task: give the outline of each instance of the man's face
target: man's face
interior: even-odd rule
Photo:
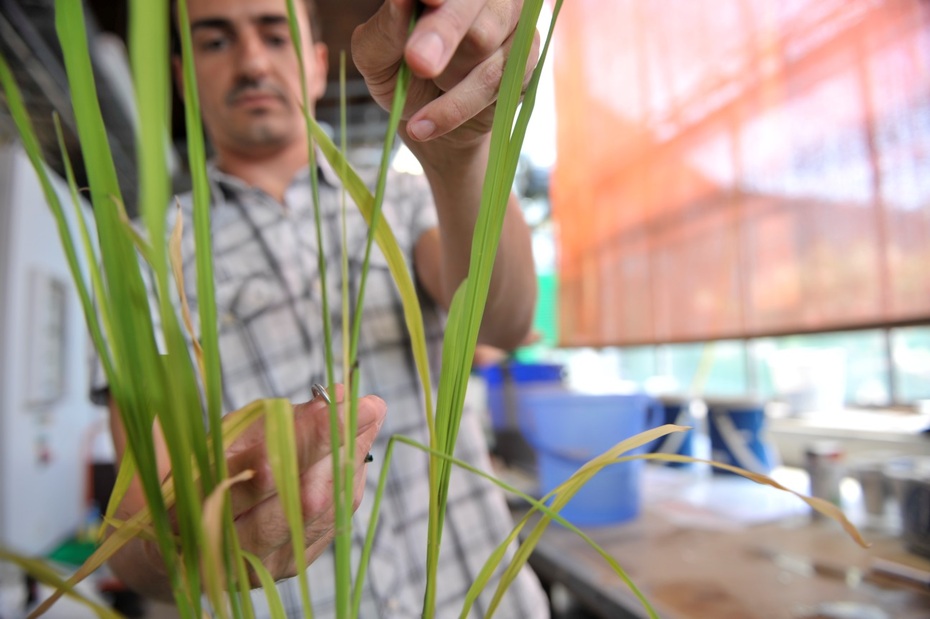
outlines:
[[[298,63],[291,39],[287,16],[286,0],[188,0],[196,73],[204,122],[215,148],[220,152],[232,150],[244,155],[258,156],[275,151],[304,136],[304,124],[299,106],[301,87]],[[305,8],[301,2],[296,2],[304,52],[311,113],[314,101],[324,94],[327,60],[325,45],[312,43]]]

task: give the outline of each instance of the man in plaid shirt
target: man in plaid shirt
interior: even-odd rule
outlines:
[[[344,249],[350,262],[349,289],[356,292],[367,227],[359,214],[350,208],[347,239],[342,246],[338,179],[322,161],[319,170],[308,170],[308,141],[299,105],[300,73],[291,42],[285,0],[188,0],[203,120],[216,155],[211,165],[213,242],[225,407],[231,411],[259,398],[278,396],[297,402],[308,399],[310,384],[324,381],[321,288],[309,175],[318,175],[328,297],[338,300],[342,287],[340,259]],[[411,37],[406,32],[415,0],[389,0],[353,35],[352,54],[376,101],[389,108],[401,57],[415,73],[399,135],[423,166],[423,176],[395,175],[389,181],[384,211],[418,284],[434,367],[438,361],[443,312],[466,274],[487,157],[496,90],[521,5],[515,0],[430,0]],[[363,466],[364,453],[382,454],[388,436],[398,433],[427,444],[422,395],[398,296],[383,256],[375,249],[369,274],[359,357],[362,392],[378,394],[361,399],[356,451],[359,456],[357,501],[377,483],[378,466]],[[419,617],[425,583],[428,458],[418,450],[400,446],[394,452],[365,588],[362,617]],[[470,583],[512,526],[503,495],[481,478],[457,470],[453,477],[439,570],[437,616],[458,616]],[[333,572],[328,548],[333,535],[328,448],[317,437],[326,436],[327,413],[321,397],[295,407],[299,448],[309,455],[301,475],[305,509],[305,542],[316,617],[332,615]],[[511,196],[480,336],[482,342],[513,349],[529,331],[535,299],[535,282],[529,234],[515,197]],[[277,580],[290,616],[300,616],[289,534],[272,486],[259,483],[233,486],[232,499],[244,548],[259,556]],[[171,597],[155,546],[138,539],[112,560],[112,567],[128,585],[155,597]],[[328,51],[320,42],[312,1],[297,5],[311,102],[323,95]],[[533,574],[524,569],[501,604],[497,616],[532,619],[548,616],[547,600]],[[486,470],[490,465],[478,419],[465,412],[456,455]],[[186,292],[193,309],[197,306],[190,201],[182,198]],[[229,454],[230,473],[265,465],[260,442],[245,440]],[[138,511],[145,501],[134,486],[120,505],[121,517]],[[126,439],[117,414],[111,415],[117,453],[123,455]],[[355,517],[356,538],[363,535],[371,511],[364,502]],[[474,615],[484,615],[494,583],[475,605]],[[334,341],[340,341],[341,307],[333,308]]]

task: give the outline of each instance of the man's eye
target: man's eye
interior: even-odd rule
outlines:
[[[267,35],[266,40],[267,44],[272,47],[282,47],[286,45],[289,45],[290,41],[289,37],[281,35]]]
[[[216,37],[214,38],[209,38],[200,40],[197,45],[200,50],[208,52],[213,51],[219,51],[228,46],[228,39],[225,37]]]

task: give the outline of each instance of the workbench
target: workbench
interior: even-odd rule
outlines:
[[[808,619],[833,617],[847,619],[930,619],[930,589],[927,585],[872,570],[873,558],[904,553],[893,528],[861,526],[861,531],[872,545],[868,550],[857,545],[834,521],[814,518],[801,500],[788,494],[735,477],[686,473],[648,466],[645,471],[641,514],[634,520],[614,525],[585,528],[585,532],[619,562],[663,619]],[[597,552],[573,532],[555,523],[549,526],[529,561],[544,583],[558,583],[568,589],[576,600],[596,615],[611,619],[649,617],[642,603]],[[525,505],[513,507],[516,517],[526,512]],[[915,556],[919,565],[930,567],[930,562]]]

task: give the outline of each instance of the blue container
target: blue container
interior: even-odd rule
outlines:
[[[769,474],[774,467],[776,458],[773,448],[765,438],[766,422],[764,403],[750,400],[707,400],[708,414],[707,419],[711,450],[711,459],[717,462],[733,465],[759,474]],[[736,474],[716,467],[712,470],[716,474],[730,475]]]
[[[691,456],[695,456],[694,443],[696,420],[692,411],[692,400],[685,398],[662,397],[660,400],[662,409],[661,418],[656,425],[671,424],[691,427],[691,430],[684,432],[674,432],[646,445],[647,451],[651,453],[666,453]],[[692,463],[678,462],[661,462],[661,464],[672,467],[688,467]]]
[[[517,428],[518,397],[521,390],[527,387],[543,385],[557,386],[563,383],[564,367],[558,364],[530,363],[522,363],[513,361],[498,365],[491,365],[476,369],[477,373],[485,379],[487,386],[488,407],[490,414],[492,427],[496,430]]]
[[[565,481],[583,465],[621,441],[644,431],[652,426],[650,416],[654,419],[659,409],[655,400],[643,394],[590,395],[544,388],[523,390],[520,396],[520,421],[523,432],[536,452],[541,497]],[[635,518],[640,510],[640,480],[643,461],[629,461],[608,465],[591,478],[559,513],[575,525],[602,525],[622,522]],[[646,448],[642,447],[629,453],[642,453]]]
[[[900,501],[902,521],[902,538],[906,546],[915,553],[930,558],[930,477],[916,475],[912,477],[904,479],[901,485],[901,494]]]

